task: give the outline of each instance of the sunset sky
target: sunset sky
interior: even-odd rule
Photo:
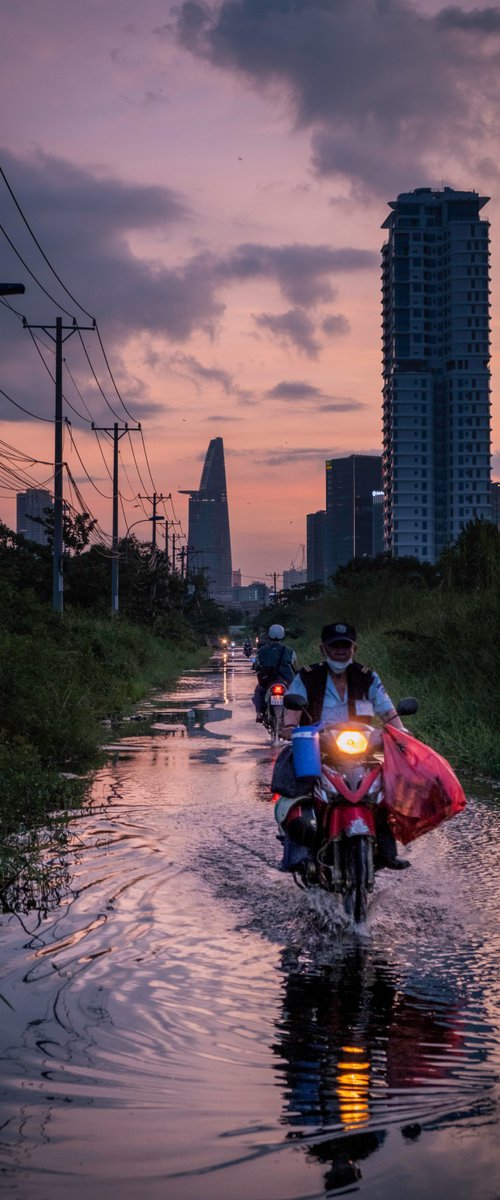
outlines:
[[[0,164],[41,246],[73,297],[97,320],[115,380],[129,410],[141,422],[156,488],[171,493],[185,528],[187,500],[177,489],[197,486],[208,441],[224,436],[234,565],[241,568],[245,581],[288,567],[305,541],[305,513],[324,506],[324,459],[341,453],[381,451],[380,252],[388,202],[400,192],[423,186],[474,189],[492,198],[483,213],[491,222],[492,310],[493,478],[500,478],[498,403],[500,239],[500,5],[474,0],[444,6],[432,0],[228,0],[224,3],[94,0],[78,5],[68,0],[3,0],[0,85],[4,120]],[[53,414],[53,382],[21,321],[0,308],[0,387],[25,408],[47,418]],[[93,513],[111,530],[110,481],[90,425],[67,408],[79,454],[103,495],[92,489],[67,435],[64,455]],[[0,223],[38,280],[84,325],[90,322],[51,275],[0,179]],[[95,382],[76,334],[66,344],[65,396],[81,412],[83,398],[99,426],[115,420]],[[0,397],[3,440],[44,461],[53,458],[53,434],[50,422],[34,421]],[[60,309],[37,287],[1,235],[1,279],[26,283],[26,295],[12,302],[32,323],[52,323]],[[100,385],[122,420],[126,420],[94,333],[83,334]],[[143,490],[127,439],[122,439],[122,487],[127,498]],[[139,437],[133,442],[142,482],[153,490]],[[0,518],[15,525],[14,500],[1,492]],[[129,525],[145,515],[131,503],[125,505]],[[31,471],[40,482],[51,472],[41,464]],[[53,372],[53,354],[41,344],[40,350]],[[146,540],[148,525],[135,529]]]

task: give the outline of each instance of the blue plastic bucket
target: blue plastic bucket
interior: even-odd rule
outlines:
[[[319,777],[321,773],[321,763],[319,729],[320,725],[311,725],[298,728],[292,734],[292,745],[294,772],[298,778],[311,777]]]

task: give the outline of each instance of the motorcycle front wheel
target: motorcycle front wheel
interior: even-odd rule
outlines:
[[[366,920],[368,904],[368,893],[370,889],[372,848],[371,839],[365,836],[346,838],[345,847],[345,862],[346,890],[344,894],[344,908],[346,912],[358,924]]]

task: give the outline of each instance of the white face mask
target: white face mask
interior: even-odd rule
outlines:
[[[334,660],[327,656],[326,660],[331,670],[336,674],[343,673],[346,669],[353,661],[353,655],[349,659],[344,662],[341,662]]]

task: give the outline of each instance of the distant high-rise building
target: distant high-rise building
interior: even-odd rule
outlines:
[[[320,510],[314,513],[307,514],[307,582],[325,582],[325,542],[326,510]]]
[[[491,482],[491,498],[492,520],[499,530],[500,528],[500,482]]]
[[[286,590],[295,586],[299,586],[307,582],[307,569],[299,569],[292,567],[289,569],[283,571],[283,588]]]
[[[372,552],[374,556],[384,552],[384,495],[383,491],[372,491]]]
[[[47,533],[43,525],[33,518],[45,519],[47,514],[45,510],[54,508],[51,493],[44,489],[32,488],[17,494],[16,499],[16,525],[17,533],[40,545],[46,545],[48,540]]]
[[[373,509],[372,492],[382,490],[382,456],[354,454],[346,457],[327,460],[326,467],[325,565],[327,578],[335,574],[338,568],[356,557],[373,554]]]
[[[488,198],[446,187],[441,191],[424,188],[398,195],[383,226],[389,233],[382,255],[384,405],[383,410],[383,454],[386,546],[392,554],[414,556],[434,562],[448,542],[456,540],[465,524],[477,517],[491,518],[490,490],[489,259],[489,223],[478,216]]]
[[[242,586],[241,579],[242,581],[242,576],[241,569],[237,569],[232,571],[232,586],[233,588]]]
[[[199,489],[183,491],[189,495],[189,529],[188,533],[189,559],[192,569],[206,572],[209,590],[212,595],[221,597],[231,592],[232,578],[231,549],[223,441],[220,436],[210,441],[205,460]]]

